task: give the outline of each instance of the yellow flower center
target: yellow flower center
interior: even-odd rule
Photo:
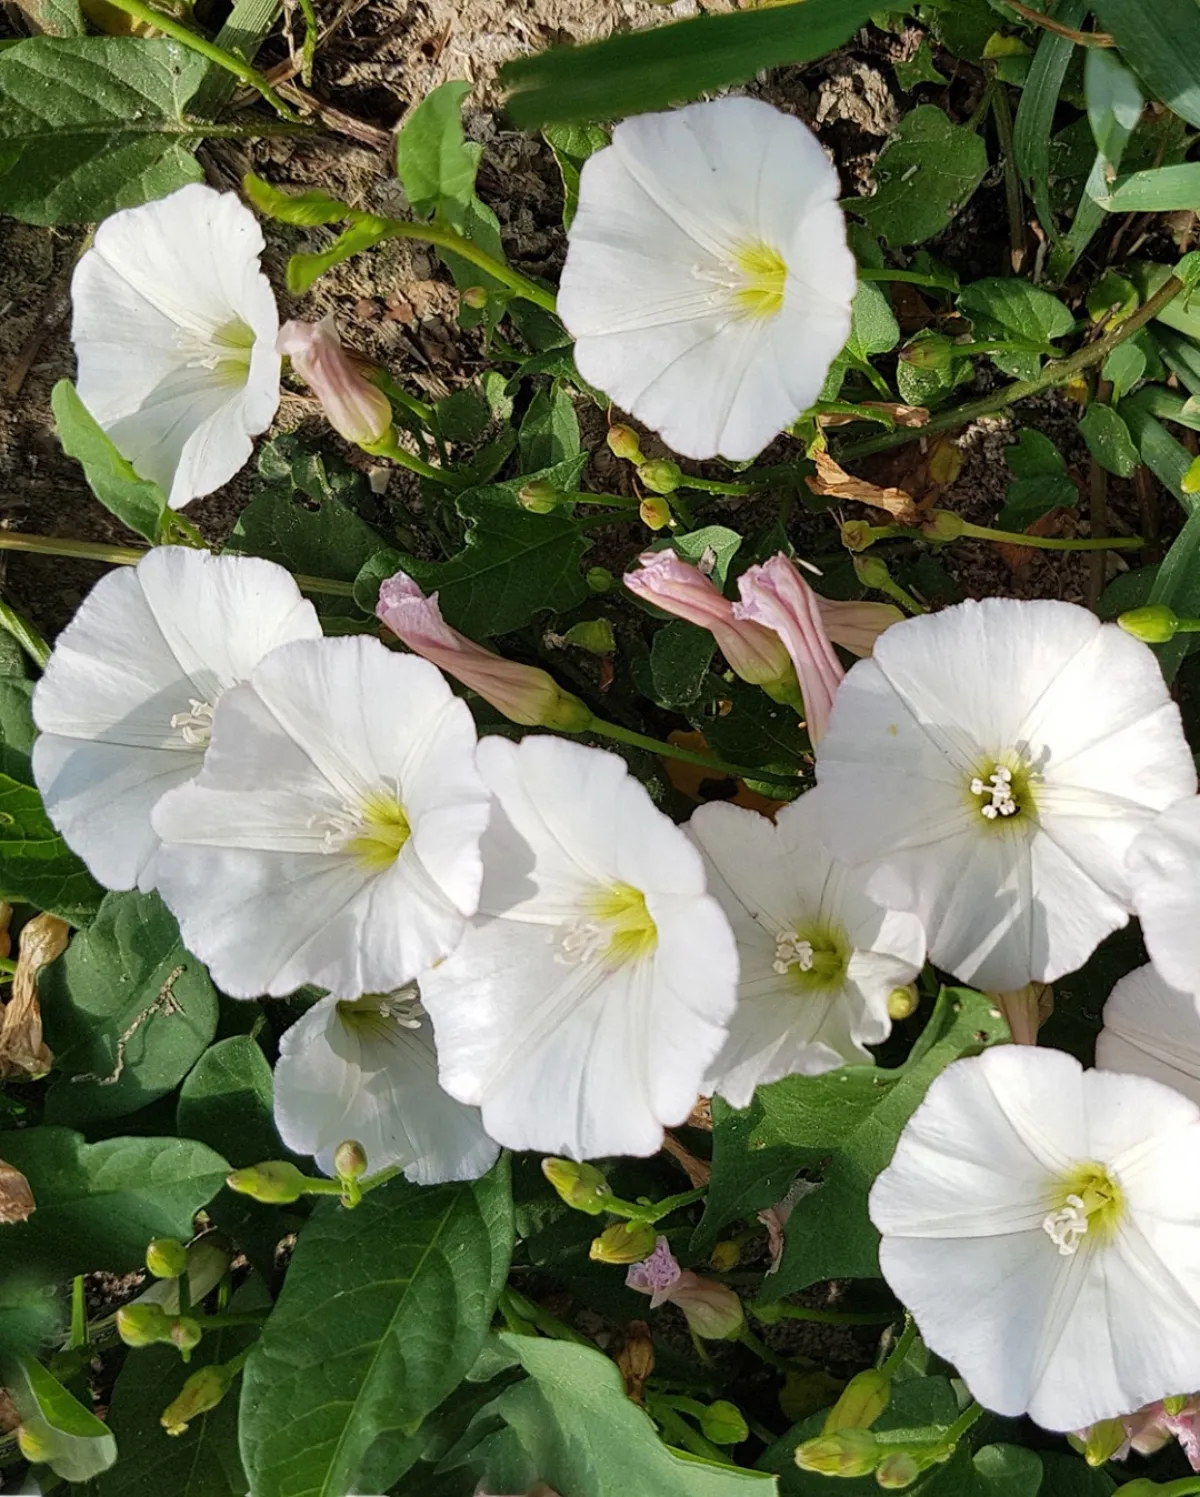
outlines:
[[[744,281],[733,293],[734,303],[744,316],[757,319],[769,319],[778,313],[783,306],[785,286],[788,272],[786,263],[775,248],[761,241],[748,241],[736,247],[733,253],[733,261]]]
[[[1032,786],[1033,774],[1019,757],[1010,755],[1003,758],[991,758],[983,761],[967,783],[967,801],[983,824],[996,828],[1030,823],[1034,818],[1035,802]]]
[[[373,791],[347,818],[337,818],[342,824],[331,828],[329,850],[352,855],[373,872],[381,872],[392,866],[411,834],[411,828],[403,807],[396,795],[384,790]]]
[[[812,922],[798,922],[795,928],[781,932],[777,938],[773,969],[779,976],[787,976],[799,992],[805,995],[838,987],[844,980],[850,953],[849,942],[844,931]]]
[[[1074,1255],[1085,1236],[1090,1244],[1103,1245],[1110,1241],[1124,1217],[1126,1208],[1123,1191],[1106,1167],[1093,1161],[1086,1161],[1073,1166],[1055,1183],[1051,1193],[1052,1208],[1041,1225],[1062,1256]]]
[[[657,942],[657,928],[648,910],[644,894],[630,885],[617,883],[593,897],[590,912],[595,920],[608,934],[608,941],[602,957],[611,965],[623,965],[640,961],[654,952]]]

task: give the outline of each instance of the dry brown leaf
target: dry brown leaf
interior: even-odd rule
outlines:
[[[735,781],[715,771],[664,756],[663,761],[669,780],[674,788],[687,797],[701,803],[717,798],[772,817],[785,802],[768,798],[748,788],[742,780]],[[692,731],[675,730],[669,734],[668,740],[672,745],[698,753],[709,752],[709,746],[703,734]],[[729,797],[704,792],[731,786],[735,786],[735,793]]]
[[[655,1363],[655,1349],[648,1324],[643,1321],[635,1320],[628,1323],[619,1347],[614,1357],[623,1379],[627,1396],[635,1403],[642,1404],[644,1400],[643,1388],[646,1381],[653,1372]]]
[[[18,1223],[27,1219],[37,1207],[28,1181],[22,1172],[0,1159],[0,1224]]]
[[[996,551],[1014,575],[1019,578],[1028,574],[1041,553],[1033,547],[997,542]],[[1034,536],[1056,536],[1062,533],[1064,519],[1068,512],[1059,507],[1046,513],[1026,527],[1023,533]]]
[[[65,950],[71,934],[67,923],[49,914],[41,914],[28,922],[21,931],[16,969],[12,984],[12,994],[0,1020],[0,1079],[15,1077],[35,1078],[49,1072],[54,1056],[44,1042],[41,1015],[37,995],[37,972]]]
[[[878,411],[890,417],[897,427],[913,428],[925,425],[929,421],[930,413],[927,408],[892,402],[863,401],[858,403],[864,408]],[[823,427],[833,427],[847,424],[860,418],[850,413],[825,413],[818,416],[818,424]]]
[[[711,1165],[693,1154],[677,1139],[668,1130],[664,1133],[663,1150],[677,1161],[687,1176],[693,1188],[707,1187],[711,1179]]]
[[[816,474],[805,479],[813,494],[863,503],[887,512],[900,524],[917,524],[920,518],[917,507],[911,494],[897,487],[880,487],[849,474],[826,452],[816,452],[813,457],[817,470]]]

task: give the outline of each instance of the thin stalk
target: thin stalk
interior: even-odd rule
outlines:
[[[419,239],[455,253],[475,265],[500,282],[516,295],[541,307],[552,314],[556,314],[556,302],[553,294],[489,254],[474,242],[446,225],[433,222],[425,223],[388,218],[379,220],[385,224],[388,237],[411,238]],[[349,221],[354,222],[370,216],[357,214]],[[137,3],[136,0],[122,0],[123,4]]]
[[[855,1326],[884,1326],[896,1321],[897,1315],[893,1312],[845,1312],[774,1302],[770,1305],[767,1323],[773,1323],[778,1319],[789,1319],[820,1324]],[[758,1318],[758,1313],[752,1302],[748,1307]]]
[[[258,1312],[223,1312],[207,1316],[198,1316],[194,1317],[204,1330],[223,1328],[249,1326],[261,1326],[266,1318],[268,1311]]]
[[[276,111],[282,120],[292,125],[301,125],[305,122],[290,107],[264,76],[239,56],[220,47],[170,16],[139,0],[110,0],[115,8],[151,26],[230,73],[243,83],[255,89]]]
[[[1145,544],[1141,537],[1109,537],[1105,536],[1079,539],[1041,537],[976,525],[962,520],[961,537],[1047,550],[1072,551],[1125,550],[1142,550]]]
[[[993,98],[993,117],[1002,158],[1009,233],[1009,256],[1011,270],[1019,273],[1025,257],[1025,232],[1021,183],[1016,165],[1011,108],[1005,87],[1001,83]]]
[[[673,758],[711,770],[718,775],[769,781],[796,786],[798,776],[735,764],[712,755],[706,755],[679,748],[667,742],[634,732],[619,725],[594,717],[585,731],[649,751],[654,754]]]
[[[588,1338],[518,1291],[509,1286],[502,1291],[500,1302],[502,1311],[506,1308],[550,1338],[588,1347],[594,1349],[596,1344]]]
[[[297,0],[304,20],[305,33],[301,49],[300,75],[304,88],[311,88],[314,56],[319,27],[312,0]]]
[[[579,491],[562,491],[562,503],[571,503],[597,505],[606,504],[623,508],[627,510],[638,510],[641,500],[634,496],[619,495]]]
[[[728,482],[698,477],[684,473],[680,481],[680,488],[736,497],[744,497],[759,491],[751,484]]]
[[[393,400],[407,410],[423,424],[428,427],[432,427],[434,412],[432,407],[409,394],[387,371],[381,371],[376,381],[381,389]]]
[[[977,1402],[972,1402],[960,1415],[956,1421],[946,1430],[941,1442],[948,1447],[953,1447],[970,1429],[984,1413],[983,1407]]]
[[[39,669],[44,669],[51,653],[50,646],[34,627],[6,602],[0,599],[0,625],[32,659]]]
[[[380,442],[364,450],[372,455],[385,458],[420,476],[436,482],[461,487],[462,481],[459,477],[433,465],[410,453],[400,445],[394,425]]]
[[[858,441],[838,449],[837,456],[839,462],[904,445],[914,440],[959,427],[981,417],[995,414],[1044,390],[1068,383],[1084,370],[1104,361],[1114,349],[1160,313],[1184,288],[1183,282],[1172,275],[1149,300],[1110,334],[1086,346],[1066,359],[1048,364],[1040,374],[1031,380],[1014,381],[996,392],[938,415],[919,428],[908,428]]]
[[[668,1443],[687,1450],[711,1463],[729,1468],[733,1463],[714,1445],[682,1418],[665,1398],[652,1394],[647,1398],[647,1411],[659,1426]]]
[[[643,1208],[639,1218],[649,1224],[655,1224],[666,1216],[704,1198],[707,1193],[707,1186],[703,1186],[665,1198],[652,1206]]]
[[[1114,48],[1117,44],[1112,36],[1101,32],[1084,32],[1067,26],[1026,5],[1019,0],[1004,0],[1008,7],[1037,27],[1053,33],[1081,46],[1097,48]]]
[[[865,267],[860,265],[858,269],[859,280],[911,284],[957,293],[959,287],[958,281],[949,277],[906,270]]]
[[[878,1370],[886,1376],[893,1376],[904,1361],[917,1335],[917,1329],[912,1316],[906,1314],[904,1328],[894,1344],[880,1364]]]
[[[84,1276],[78,1275],[73,1279],[69,1349],[74,1350],[86,1347],[88,1343],[88,1328],[87,1321]]]
[[[744,1324],[736,1339],[762,1361],[778,1370],[788,1373],[794,1371],[793,1364],[764,1343]]]

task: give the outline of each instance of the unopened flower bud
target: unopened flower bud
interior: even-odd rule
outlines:
[[[941,543],[954,541],[963,535],[965,526],[961,517],[948,511],[940,510],[931,512],[928,521],[920,528],[927,539]]]
[[[891,1379],[877,1369],[867,1369],[852,1377],[829,1412],[823,1426],[823,1434],[829,1434],[846,1429],[868,1429],[887,1408],[890,1399]]]
[[[257,1165],[233,1171],[227,1178],[226,1184],[236,1192],[244,1194],[266,1204],[288,1204],[296,1202],[305,1192],[309,1180],[297,1167],[286,1161],[266,1161]]]
[[[542,1171],[561,1199],[569,1206],[590,1215],[598,1215],[604,1212],[612,1193],[605,1176],[592,1165],[551,1157],[542,1160]]]
[[[349,442],[368,448],[378,446],[392,431],[392,410],[387,396],[364,375],[364,365],[350,356],[341,345],[333,315],[328,315],[316,324],[290,320],[281,328],[276,345],[278,353],[289,356],[293,367],[319,400],[331,425]]]
[[[653,496],[642,499],[639,508],[640,516],[644,524],[653,531],[661,530],[670,523],[671,515],[670,507],[665,498]]]
[[[1129,610],[1119,615],[1116,621],[1121,628],[1138,639],[1149,644],[1165,643],[1174,638],[1180,622],[1175,612],[1166,605],[1158,604]]]
[[[531,513],[542,514],[553,512],[565,501],[567,495],[545,480],[535,480],[524,485],[519,489],[517,499],[522,508]]]
[[[224,1365],[211,1365],[199,1369],[188,1377],[179,1394],[160,1415],[160,1422],[168,1435],[177,1436],[184,1434],[192,1420],[210,1411],[219,1404],[232,1383],[233,1375]]]
[[[875,1471],[875,1478],[878,1485],[885,1490],[903,1490],[912,1485],[922,1473],[923,1465],[909,1452],[893,1452],[885,1457]]]
[[[795,1451],[795,1463],[802,1469],[829,1476],[854,1477],[871,1473],[879,1463],[882,1455],[875,1437],[868,1430],[848,1429],[810,1439],[802,1443]]]
[[[604,656],[612,654],[615,648],[615,636],[611,623],[606,619],[593,619],[579,622],[571,627],[562,638],[564,644],[578,648],[598,656]]]
[[[949,368],[953,359],[953,342],[948,338],[939,334],[929,334],[915,338],[900,351],[899,357],[916,368],[932,371],[945,371]]]
[[[183,1316],[172,1320],[169,1339],[177,1348],[186,1362],[189,1358],[191,1353],[202,1339],[203,1332],[200,1323],[191,1316]]]
[[[115,1322],[118,1335],[123,1343],[134,1348],[167,1342],[171,1340],[172,1319],[159,1304],[142,1302],[125,1305],[116,1312]]]
[[[186,1271],[188,1262],[187,1251],[183,1244],[176,1239],[170,1238],[159,1238],[153,1240],[148,1244],[145,1257],[146,1268],[157,1279],[177,1279]]]
[[[682,478],[682,471],[677,463],[669,460],[651,460],[641,464],[638,469],[638,476],[644,485],[655,493],[665,495],[673,493],[678,488]]]
[[[1087,1429],[1083,1453],[1088,1466],[1102,1467],[1125,1446],[1129,1437],[1124,1421],[1118,1417],[1097,1422]]]
[[[489,292],[484,286],[472,286],[465,289],[462,293],[462,300],[465,305],[475,310],[481,310],[487,306],[489,299]]]
[[[609,569],[602,567],[592,567],[587,571],[585,579],[589,590],[599,595],[611,591],[616,585],[616,579],[614,575]]]
[[[609,449],[617,458],[640,464],[644,462],[637,433],[627,425],[619,424],[610,427],[606,438]]]
[[[887,1003],[888,1016],[892,1021],[897,1022],[910,1018],[916,1010],[919,1002],[915,985],[911,984],[891,990]]]
[[[872,542],[872,527],[868,522],[859,520],[844,521],[841,528],[841,539],[844,547],[852,552],[864,551]],[[874,582],[866,584],[870,586],[875,586]]]
[[[356,1180],[366,1173],[368,1166],[368,1159],[362,1144],[354,1140],[346,1140],[340,1144],[334,1152],[333,1161],[334,1174],[339,1178]]]
[[[624,1381],[627,1395],[636,1403],[643,1403],[643,1385],[655,1369],[655,1351],[649,1327],[643,1320],[630,1321],[620,1345],[615,1354],[615,1359]]]
[[[741,1258],[741,1248],[735,1240],[725,1240],[717,1243],[712,1250],[710,1257],[710,1264],[717,1272],[728,1272],[737,1266]]]
[[[655,1228],[647,1223],[619,1222],[609,1226],[592,1242],[589,1255],[592,1260],[615,1265],[627,1265],[641,1261],[654,1251],[656,1240]]]
[[[876,556],[854,555],[851,561],[859,581],[866,587],[876,591],[886,591],[892,586],[892,578],[886,563]],[[859,522],[848,522],[844,528],[851,527]]]
[[[717,1400],[705,1409],[701,1419],[701,1431],[707,1439],[718,1446],[733,1446],[741,1443],[749,1437],[749,1430],[746,1420],[737,1406],[726,1400]]]

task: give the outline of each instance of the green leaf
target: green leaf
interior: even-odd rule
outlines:
[[[984,61],[987,42],[996,29],[997,16],[986,0],[954,0],[948,5],[942,5],[939,0],[936,4],[927,4],[922,7],[921,15],[930,25],[937,40],[956,57],[978,64]]]
[[[1091,454],[1098,464],[1107,471],[1123,478],[1131,478],[1140,461],[1140,456],[1124,421],[1111,406],[1104,404],[1091,404],[1078,426]]]
[[[9,1273],[0,1278],[0,1365],[17,1356],[38,1356],[61,1336],[64,1316],[53,1286],[38,1282],[27,1274],[19,1276]]]
[[[116,1442],[109,1428],[78,1400],[45,1368],[31,1357],[16,1359],[5,1368],[6,1383],[26,1433],[39,1445],[39,1464],[44,1463],[58,1476],[71,1483],[86,1481],[112,1466],[117,1456]]]
[[[468,491],[457,498],[457,510],[468,525],[464,549],[446,562],[431,562],[389,549],[378,551],[361,571],[354,587],[359,606],[373,613],[381,581],[402,569],[427,592],[437,590],[445,620],[475,640],[523,628],[541,612],[565,613],[589,596],[580,565],[590,541],[575,519],[563,514],[532,515],[521,509],[515,499],[516,489],[531,479],[544,479],[558,487],[574,488],[583,462],[578,459],[510,482]]]
[[[0,53],[0,212],[34,224],[96,221],[120,209],[158,198],[203,175],[189,148],[203,136],[204,124],[186,120],[183,107],[204,73],[205,61],[172,40],[91,36],[69,39],[47,37],[28,39]]]
[[[900,342],[900,328],[887,295],[880,283],[860,280],[852,307],[852,322],[846,350],[859,359],[865,360],[875,355],[891,351]]]
[[[472,444],[480,439],[492,420],[492,411],[480,391],[474,388],[458,390],[438,401],[434,408],[438,431],[444,440],[456,444]]]
[[[963,288],[958,297],[957,307],[974,323],[981,319],[986,327],[977,329],[986,337],[992,330],[985,325],[991,324],[1005,334],[1026,340],[1036,345],[1044,345],[1070,332],[1076,323],[1073,314],[1058,298],[1019,277],[982,279]]]
[[[1195,617],[1200,610],[1200,505],[1193,510],[1159,566],[1158,575],[1148,601],[1152,604],[1167,604],[1181,617]],[[1155,648],[1166,681],[1171,682],[1197,636],[1181,633],[1175,639]]]
[[[842,45],[868,20],[876,0],[805,0],[804,6],[768,9],[716,16],[702,16],[633,33],[617,34],[600,43],[554,49],[507,64],[500,77],[511,91],[507,110],[519,128],[532,129],[554,122],[602,121],[663,108],[751,78],[764,68],[811,61]]]
[[[701,692],[715,648],[713,637],[709,631],[683,620],[675,620],[657,631],[653,638],[650,655],[650,668],[658,703],[668,709],[679,708],[694,702]]]
[[[765,1282],[764,1295],[772,1300],[827,1278],[878,1277],[877,1234],[867,1215],[867,1195],[874,1180],[889,1161],[902,1128],[934,1078],[950,1062],[1007,1036],[1002,1022],[994,1017],[990,998],[970,990],[946,988],[942,992],[923,1033],[905,1064],[896,1070],[854,1066],[818,1077],[794,1077],[759,1089],[749,1109],[738,1112],[714,1100],[713,1173],[705,1214],[693,1243],[697,1251],[708,1251],[728,1223],[753,1214],[785,1196],[800,1168],[820,1179],[820,1188],[798,1203],[787,1226],[785,1252],[778,1272]]]
[[[597,125],[560,124],[547,126],[542,133],[553,154],[558,165],[563,184],[564,200],[562,218],[564,229],[570,229],[577,208],[582,167],[588,158],[609,144],[611,138],[607,130]]]
[[[88,33],[78,0],[24,0],[20,8],[28,18],[36,32],[62,38],[81,37]]]
[[[997,528],[1011,531],[1024,532],[1038,519],[1056,509],[1077,507],[1079,492],[1067,474],[1063,472],[1054,474],[1040,474],[1026,478],[1019,478],[1009,485],[1005,502],[997,517]]]
[[[125,1272],[141,1266],[148,1240],[160,1236],[191,1237],[195,1213],[219,1191],[229,1170],[225,1159],[203,1145],[189,1140],[164,1137],[115,1138],[89,1145],[80,1134],[65,1128],[44,1126],[4,1134],[4,1158],[28,1177],[38,1207],[24,1223],[0,1225],[0,1277],[29,1270],[45,1281],[59,1281],[94,1270]]]
[[[742,537],[735,531],[720,525],[707,525],[685,534],[673,537],[669,543],[682,557],[697,564],[707,561],[709,565],[704,569],[719,590],[724,590],[730,566],[742,543]],[[649,549],[659,549],[656,544]]]
[[[1013,140],[1015,161],[1024,186],[1035,206],[1040,223],[1052,240],[1057,238],[1050,193],[1051,177],[1050,159],[1055,111],[1074,49],[1072,41],[1047,30],[1041,37],[1021,98],[1014,123]],[[1052,18],[1061,25],[1077,29],[1088,12],[1088,0],[1059,0],[1053,7]]]
[[[909,92],[922,83],[945,83],[949,81],[939,72],[934,62],[932,51],[927,38],[923,38],[917,51],[910,60],[895,63],[894,69],[897,80],[902,89]]]
[[[715,683],[710,715],[694,710],[688,715],[694,726],[703,732],[712,750],[728,761],[761,769],[794,772],[803,766],[811,747],[795,711],[774,701],[758,688],[734,678],[730,681],[719,680]],[[769,789],[772,795],[780,795],[780,787],[776,784]]]
[[[921,105],[906,115],[874,166],[877,190],[871,198],[849,200],[845,206],[867,222],[871,230],[893,247],[922,243],[942,230],[971,195],[987,170],[987,153],[983,141],[972,131],[954,124],[942,110],[932,105]]]
[[[1086,48],[1084,78],[1088,117],[1097,150],[1107,167],[1106,176],[1116,172],[1128,140],[1139,120],[1144,103],[1141,91],[1134,77],[1116,56],[1106,48]]]
[[[398,1179],[374,1190],[352,1212],[332,1203],[320,1206],[300,1236],[281,1295],[246,1366],[242,1399],[242,1452],[255,1497],[341,1497],[350,1490],[374,1442],[412,1431],[460,1383],[479,1355],[507,1274],[513,1239],[513,1218],[507,1159],[480,1181],[422,1188]]]
[[[666,1497],[767,1497],[776,1489],[771,1477],[740,1468],[715,1465],[667,1450],[646,1413],[628,1400],[616,1365],[599,1350],[555,1340],[501,1333],[496,1339],[521,1365],[528,1376],[502,1393],[476,1416],[466,1437],[442,1466],[475,1464],[484,1491],[513,1491],[513,1475],[523,1490],[534,1478],[571,1497],[630,1497],[634,1493]],[[498,1420],[506,1426],[502,1440],[494,1435]]]
[[[1017,442],[1004,449],[1005,460],[1012,472],[1019,478],[1031,478],[1066,474],[1066,465],[1057,448],[1044,434],[1031,428],[1025,428],[1020,432]]]
[[[1175,496],[1187,512],[1191,513],[1200,501],[1183,490],[1182,481],[1192,462],[1192,456],[1166,429],[1157,417],[1160,413],[1168,419],[1179,419],[1183,414],[1184,402],[1178,397],[1170,397],[1156,386],[1147,385],[1121,403],[1120,410],[1143,462]],[[1184,635],[1176,637],[1188,643],[1197,636]],[[1159,397],[1163,397],[1164,410],[1159,403]]]
[[[471,83],[451,80],[433,89],[409,116],[396,139],[397,170],[413,212],[421,217],[432,216],[445,219],[460,229],[475,195],[475,180],[482,147],[466,142],[461,119],[462,102],[471,91]]]
[[[286,273],[287,288],[295,295],[304,295],[319,277],[338,264],[365,250],[373,247],[389,236],[389,225],[385,219],[368,215],[356,215],[354,220],[334,241],[326,250],[318,252],[298,252],[289,258]]]
[[[175,1088],[201,1055],[216,1031],[218,999],[204,966],[184,949],[175,920],[156,894],[108,893],[93,924],[73,939],[66,952],[39,975],[39,989],[47,1040],[55,1056],[55,1073],[46,1098],[45,1121],[69,1125],[132,1113]]]
[[[1134,339],[1129,339],[1115,347],[1105,360],[1101,371],[1102,377],[1113,384],[1113,400],[1119,403],[1143,377],[1146,371],[1146,355],[1143,347]]]
[[[1200,163],[1188,163],[1132,173],[1114,180],[1106,193],[1095,200],[1105,211],[1114,213],[1137,212],[1162,212],[1200,208]]]
[[[0,772],[0,899],[24,900],[75,925],[85,924],[98,910],[104,894],[78,858],[71,853],[46,816],[38,790]]]
[[[1113,36],[1125,62],[1136,72],[1149,92],[1194,126],[1200,126],[1200,10],[1193,0],[1156,0],[1149,6],[1142,0],[1090,0],[1099,26]]]
[[[579,426],[572,401],[566,391],[556,384],[549,393],[540,390],[535,393],[521,423],[519,434],[520,467],[528,472],[546,469],[578,457],[581,450]]]
[[[1044,1468],[1045,1482],[1042,1491],[1045,1497],[1109,1497],[1118,1490],[1116,1483],[1106,1471],[1090,1467],[1080,1456],[1045,1450],[1041,1455]]]
[[[51,403],[60,441],[66,455],[75,459],[83,466],[88,485],[99,502],[128,527],[154,544],[158,542],[169,524],[167,499],[161,488],[153,482],[139,478],[86,408],[70,381],[63,378],[52,390]]]
[[[248,173],[243,177],[242,185],[244,193],[256,210],[264,216],[296,226],[313,227],[347,219],[353,212],[349,205],[333,197],[322,189],[312,189],[298,193],[280,191],[254,173]]]

